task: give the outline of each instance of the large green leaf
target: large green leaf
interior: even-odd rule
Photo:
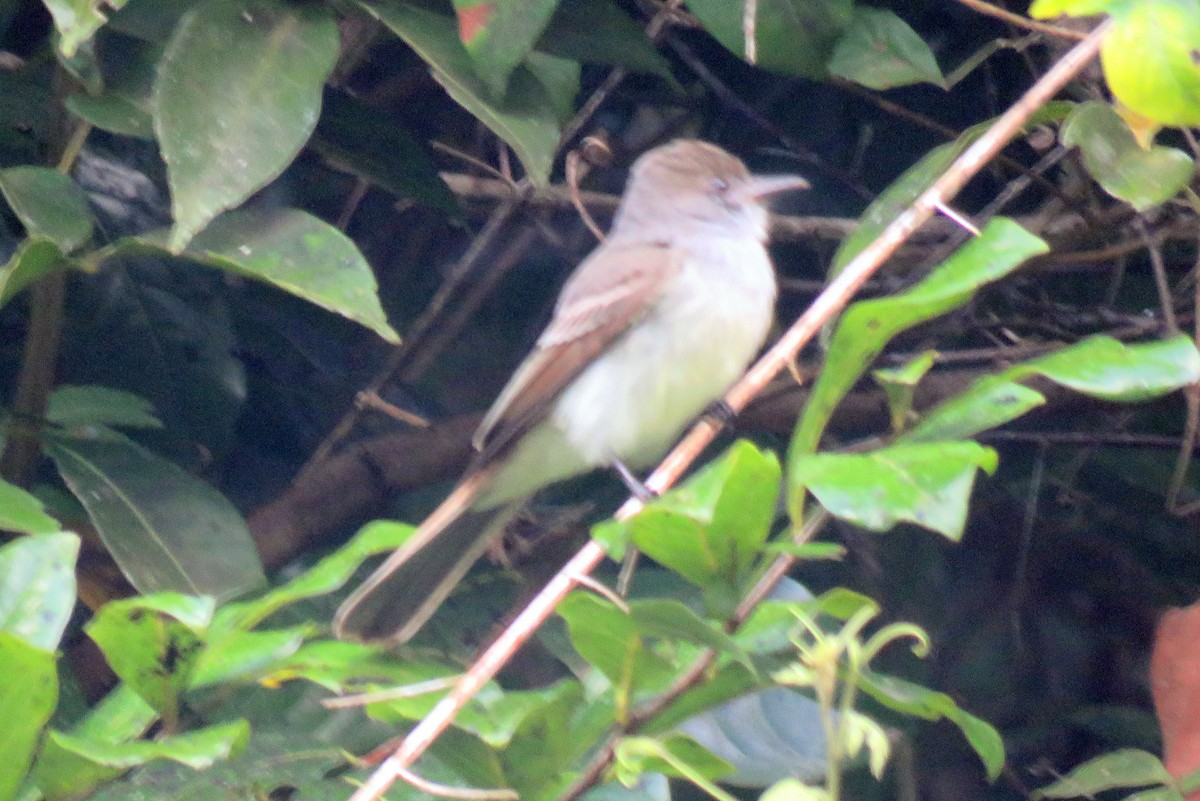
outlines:
[[[78,536],[64,531],[23,537],[0,548],[0,630],[21,637],[33,646],[49,652],[57,648],[74,607],[76,599],[75,563],[80,544]],[[0,489],[12,485],[0,484]],[[0,507],[5,503],[0,497]]]
[[[112,743],[51,731],[33,773],[38,787],[50,801],[75,797],[105,778],[112,778],[132,768],[162,759],[172,760],[197,770],[206,769],[244,750],[249,737],[249,725],[239,720],[160,739]],[[81,777],[88,777],[89,783],[80,782]]]
[[[0,530],[34,535],[39,534],[49,534],[60,531],[61,527],[57,520],[45,513],[43,502],[21,488],[0,479]],[[5,551],[0,548],[0,560]],[[0,583],[8,587],[7,581]]]
[[[1047,798],[1089,798],[1108,790],[1141,787],[1152,785],[1171,785],[1175,781],[1156,755],[1135,749],[1121,749],[1090,760],[1077,767],[1065,776],[1048,786],[1037,790],[1031,796],[1036,799]]]
[[[456,102],[477,118],[512,147],[534,183],[543,186],[548,180],[559,137],[559,127],[554,107],[541,83],[525,68],[514,69],[506,95],[499,101],[476,74],[472,58],[458,38],[455,20],[417,7],[385,0],[362,2],[362,6],[400,37],[430,65],[434,76]]]
[[[215,608],[214,599],[167,593],[114,601],[104,605],[85,628],[89,636],[100,648],[114,673],[156,710],[172,728],[178,723],[181,694],[188,688],[203,645],[203,637]]]
[[[1165,126],[1192,126],[1200,124],[1200,67],[1196,61],[1196,53],[1200,46],[1200,0],[1132,0],[1115,6],[1111,10],[1114,22],[1102,45],[1101,60],[1109,86],[1116,98],[1129,108]]]
[[[334,65],[340,45],[336,21],[327,6],[278,0],[209,0],[184,16],[162,58],[154,90],[155,130],[167,165],[175,224],[168,244],[177,253],[216,215],[238,204],[279,175],[307,141],[319,116],[323,85]]]
[[[85,507],[102,540],[130,582],[142,593],[169,591],[228,598],[266,582],[250,533],[238,511],[215,489],[130,440],[115,435],[104,439],[55,439],[46,448],[69,487]]]
[[[25,228],[28,236],[51,240],[63,253],[69,253],[82,245],[90,238],[92,230],[92,217],[85,195],[69,177],[55,170],[32,166],[22,166],[0,170],[0,191]]]
[[[561,0],[555,13],[537,45],[537,50],[577,62],[604,64],[640,72],[654,73],[672,81],[670,63],[657,50],[641,26],[634,22],[614,0]]]
[[[854,10],[852,22],[839,41],[829,61],[828,68],[831,74],[876,90],[880,90],[924,82],[946,89],[945,80],[930,48],[912,28],[892,11],[859,5]]]
[[[0,718],[6,722],[0,729],[0,752],[5,756],[0,762],[0,801],[8,801],[14,797],[25,776],[41,737],[41,732],[54,710],[58,697],[58,682],[53,648],[40,648],[8,631],[0,631],[0,674],[5,678],[0,684]]]
[[[960,539],[965,523],[975,474],[980,468],[991,474],[999,460],[992,449],[968,441],[895,445],[863,454],[811,454],[795,460],[790,476],[793,494],[808,490],[834,515],[874,531],[885,531],[904,521],[917,524],[955,540]]]
[[[97,426],[148,429],[162,428],[163,424],[154,414],[153,405],[145,399],[132,393],[108,387],[94,385],[82,386],[60,385],[52,393],[46,411],[46,419],[53,424],[66,428]]]
[[[1142,147],[1128,126],[1108,103],[1093,101],[1079,105],[1068,117],[1060,131],[1064,145],[1079,148],[1087,170],[1108,193],[1127,202],[1138,211],[1145,211],[1166,202],[1186,187],[1194,173],[1194,162],[1188,154],[1176,148],[1160,146]]]
[[[813,452],[835,407],[891,339],[900,332],[965,304],[979,288],[1010,273],[1029,257],[1047,251],[1047,244],[1011,220],[996,217],[977,236],[968,242],[922,281],[898,295],[858,302],[850,307],[839,322],[830,343],[826,362],[792,439],[790,456],[793,460]]]
[[[1148,400],[1200,381],[1200,353],[1191,339],[1181,335],[1165,341],[1127,345],[1109,337],[1096,336],[1044,356],[1014,366],[998,374],[982,378],[968,389],[931,410],[903,439],[907,441],[928,441],[968,437],[1007,422],[1044,403],[1045,396],[1018,383],[1038,375],[1086,395],[1113,402],[1126,403]]]
[[[379,300],[375,277],[365,259],[352,241],[332,225],[299,210],[247,208],[222,215],[190,243],[182,257],[244,277],[270,284],[367,327],[389,342],[399,342],[399,336],[389,325]],[[103,253],[104,257],[145,254],[163,255],[167,247],[160,235],[150,234],[120,241]]]
[[[839,38],[851,22],[854,5],[852,0],[761,0],[757,4],[757,17],[755,23],[758,65],[769,70],[815,78],[824,78],[827,62]],[[727,0],[690,0],[688,7],[710,33],[728,49],[739,56],[745,56],[744,4]]]
[[[511,73],[526,57],[545,29],[555,10],[558,0],[453,0],[458,21],[459,37],[473,61],[476,73],[484,82],[493,96],[503,98]]]

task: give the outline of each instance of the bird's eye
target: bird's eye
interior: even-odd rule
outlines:
[[[711,180],[710,184],[714,192],[720,195],[726,194],[730,189],[730,184],[725,178],[716,177]]]

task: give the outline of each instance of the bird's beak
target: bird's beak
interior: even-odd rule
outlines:
[[[778,175],[776,176],[752,176],[741,188],[745,197],[750,200],[760,200],[769,196],[788,191],[806,189],[811,185],[803,178],[797,175]]]

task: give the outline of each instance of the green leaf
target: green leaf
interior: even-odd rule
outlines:
[[[9,631],[0,631],[0,674],[5,678],[0,684],[0,716],[6,723],[0,731],[0,752],[5,756],[0,762],[0,801],[7,801],[15,796],[26,775],[41,737],[41,732],[54,710],[58,699],[58,680],[53,649],[40,648]]]
[[[34,535],[41,534],[50,534],[60,531],[61,527],[58,521],[44,512],[44,503],[21,488],[0,479],[0,530]],[[11,587],[8,581],[0,581],[7,588]],[[4,553],[4,549],[0,549],[0,554]]]
[[[1031,17],[1039,19],[1049,19],[1060,15],[1081,16],[1089,16],[1106,13],[1115,7],[1128,3],[1130,0],[1035,0],[1030,6],[1029,13]]]
[[[664,638],[712,648],[720,653],[745,657],[736,641],[713,623],[705,620],[679,601],[668,599],[641,599],[630,603],[630,612],[640,632],[646,636]]]
[[[289,3],[284,0],[209,0],[183,16],[160,62],[154,90],[155,129],[167,167],[175,222],[168,246],[177,253],[218,214],[237,205],[278,176],[304,146],[319,116],[322,88],[335,63],[339,48],[338,26],[330,10],[321,4]]]
[[[21,291],[45,276],[68,267],[77,267],[78,263],[67,258],[58,246],[49,240],[33,236],[22,241],[6,265],[0,268],[0,307],[6,304]]]
[[[252,680],[280,667],[284,661],[297,653],[306,639],[316,633],[318,627],[312,623],[284,629],[267,631],[227,631],[215,634],[210,626],[208,642],[197,660],[187,688],[192,689],[226,683]]]
[[[180,697],[188,687],[203,646],[203,636],[211,620],[215,602],[210,598],[201,598],[170,593],[159,594],[110,602],[101,608],[85,629],[90,638],[100,647],[114,673],[156,710],[172,727],[178,720]]]
[[[511,73],[528,55],[548,24],[555,10],[558,0],[453,0],[458,21],[459,37],[473,61],[476,73],[484,82],[493,96],[503,98]]]
[[[1099,793],[1113,789],[1125,789],[1150,785],[1169,785],[1173,783],[1173,779],[1156,755],[1135,749],[1121,749],[1085,762],[1057,781],[1048,786],[1034,791],[1032,798],[1061,798],[1092,797]]]
[[[999,774],[1004,765],[1004,746],[999,734],[991,725],[961,709],[950,696],[895,677],[864,669],[859,675],[858,682],[862,690],[886,706],[900,712],[933,721],[945,718],[959,727],[983,763],[989,779],[994,780]]]
[[[190,243],[183,257],[233,274],[267,283],[367,327],[389,342],[399,342],[399,337],[389,325],[379,302],[374,274],[352,241],[330,224],[299,210],[254,208],[234,211],[220,217]],[[121,240],[104,253],[104,257],[165,253],[167,248],[159,236],[152,234]]]
[[[690,737],[680,734],[672,734],[660,739],[648,737],[625,737],[617,744],[614,756],[616,771],[621,780],[627,784],[633,779],[644,774],[655,773],[692,780],[701,779],[717,779],[729,775],[733,770],[731,765],[713,754]]]
[[[526,72],[536,80],[558,122],[563,125],[570,121],[575,112],[575,99],[579,92],[581,66],[576,62],[543,53],[531,52],[519,70]]]
[[[0,170],[0,191],[26,230],[27,236],[48,239],[64,253],[71,253],[91,238],[93,222],[91,212],[82,190],[67,176],[53,169],[31,166],[21,166]]]
[[[1012,367],[999,374],[982,378],[964,392],[948,400],[926,414],[925,418],[904,437],[904,441],[927,441],[967,437],[1012,420],[1044,402],[1043,395],[1016,382],[1036,376],[1043,377],[1086,395],[1112,402],[1127,403],[1152,399],[1200,381],[1200,354],[1189,337],[1179,336],[1164,341],[1127,345],[1109,337],[1096,336],[1049,354]]]
[[[1102,43],[1101,60],[1108,84],[1115,97],[1138,114],[1168,126],[1192,126],[1200,124],[1200,69],[1194,56],[1200,45],[1200,0],[1137,0],[1113,5],[1111,9],[1114,24]]]
[[[101,5],[92,0],[44,0],[44,4],[49,12],[59,33],[58,50],[66,58],[71,59],[83,44],[89,41],[98,30],[105,25],[107,19],[101,11]],[[106,0],[102,7],[106,10],[117,11],[129,0]]]
[[[546,185],[557,147],[559,128],[554,108],[541,85],[528,70],[515,69],[503,101],[497,100],[476,73],[472,58],[458,38],[457,27],[453,19],[413,6],[392,2],[361,2],[362,6],[402,39],[430,65],[434,76],[454,100],[512,147],[535,185]]]
[[[901,432],[907,425],[912,412],[912,407],[916,386],[933,365],[936,357],[936,351],[926,351],[899,368],[874,370],[872,376],[883,389],[888,401],[890,421],[893,432]]]
[[[457,216],[461,213],[457,201],[438,173],[430,157],[401,120],[344,92],[329,90],[325,95],[322,114],[312,138],[311,146],[330,160],[345,167],[359,177],[399,196],[413,199]]]
[[[956,139],[933,149],[900,176],[872,202],[861,216],[857,227],[842,243],[834,257],[829,273],[830,278],[835,276],[905,210],[909,207],[916,198],[936,181],[962,152],[991,127],[994,121],[985,121],[967,129]],[[1076,106],[1067,102],[1050,102],[1039,108],[1026,124],[1026,129],[1060,121]]]
[[[109,743],[54,731],[50,732],[34,772],[35,780],[39,788],[50,801],[75,797],[106,778],[112,778],[132,768],[162,759],[168,759],[198,770],[206,769],[239,753],[245,748],[250,732],[247,722],[238,720],[160,739],[118,743]],[[81,788],[79,780],[81,773],[93,781]]]
[[[760,451],[748,442],[739,441],[722,457],[684,484],[649,506],[628,522],[634,543],[648,555],[708,592],[719,607],[732,602],[739,587],[751,574],[774,519],[780,472],[778,461],[773,454]]]
[[[799,779],[787,778],[779,781],[773,785],[761,795],[759,801],[827,801],[828,795],[823,789],[806,784]]]
[[[791,441],[790,458],[795,460],[815,450],[826,425],[836,406],[891,339],[901,332],[965,304],[979,288],[1009,274],[1028,258],[1048,250],[1046,243],[1011,220],[995,217],[979,235],[969,241],[922,281],[900,294],[856,303],[843,315],[831,339],[825,364]]]
[[[75,563],[80,543],[77,535],[66,532],[38,534],[17,539],[0,548],[0,630],[22,638],[37,648],[52,652],[58,646],[76,602]],[[0,510],[7,506],[3,490],[13,486],[0,482]],[[0,513],[0,527],[8,528],[2,519],[10,510]]]
[[[330,640],[319,640],[307,643],[291,656],[284,659],[261,678],[262,683],[270,685],[298,679],[303,679],[335,692],[428,683],[434,680],[453,679],[461,670],[439,664],[409,660],[402,662],[388,655],[380,647]],[[453,680],[410,697],[367,706],[370,715],[387,720],[418,718],[424,716],[438,699],[452,684]]]
[[[103,90],[97,94],[75,93],[65,99],[65,107],[77,116],[100,129],[121,135],[152,141],[155,135],[152,108],[153,83],[162,51],[160,46],[132,38],[125,38],[120,41],[121,58],[113,67],[112,74],[106,75]],[[146,4],[134,4],[137,8]]]
[[[123,390],[94,385],[84,386],[59,385],[54,390],[49,399],[46,415],[48,421],[65,429],[92,426],[110,426],[140,429],[158,429],[164,426],[154,414],[153,405],[145,398]]]
[[[828,63],[828,69],[831,74],[876,90],[881,90],[924,82],[946,89],[944,77],[930,48],[911,27],[890,10],[858,6],[854,10],[852,21],[840,39]]]
[[[222,629],[231,628],[250,629],[277,611],[295,602],[327,594],[341,588],[354,574],[366,559],[381,553],[390,552],[405,542],[415,529],[410,525],[384,520],[370,523],[361,530],[346,544],[292,580],[254,600],[224,605],[217,613],[215,628]]]
[[[632,20],[619,5],[611,0],[561,0],[545,31],[536,46],[537,50],[572,61],[622,67],[632,71],[656,74],[674,83],[669,61],[659,53],[641,26]]]
[[[624,711],[638,691],[662,689],[673,675],[672,665],[648,649],[635,620],[608,601],[584,592],[576,592],[567,597],[556,610],[566,621],[573,646],[580,655],[609,679],[613,686],[619,709]]]
[[[899,444],[863,454],[815,454],[796,459],[790,478],[794,492],[810,491],[833,515],[874,531],[885,531],[904,521],[912,522],[956,541],[961,537],[976,471],[982,469],[991,474],[997,465],[997,456],[992,449],[967,441],[920,444]]]
[[[98,533],[121,570],[141,593],[173,591],[227,598],[266,583],[254,544],[243,518],[222,494],[198,479],[128,439],[115,434],[105,439],[57,439],[47,444],[47,450],[70,489],[83,504]]]
[[[757,5],[756,33],[758,66],[781,73],[817,78],[825,77],[826,63],[843,32],[851,24],[854,6],[852,0],[760,0]],[[691,0],[687,7],[701,22],[706,30],[734,54],[744,58],[743,4],[726,0]]]
[[[1098,101],[1082,103],[1069,117],[1061,130],[1063,145],[1080,148],[1085,168],[1109,194],[1128,203],[1140,212],[1160,205],[1176,195],[1186,187],[1194,173],[1194,162],[1188,154],[1176,148],[1157,146],[1145,149],[1140,146],[1131,130],[1109,104]]]

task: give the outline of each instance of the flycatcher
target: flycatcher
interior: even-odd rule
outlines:
[[[712,144],[681,139],[647,152],[636,161],[608,236],[576,270],[559,295],[552,320],[492,406],[472,440],[477,454],[457,487],[416,530],[339,608],[332,626],[340,638],[405,642],[419,630],[523,503],[541,487],[601,466],[648,467],[661,457],[685,427],[738,378],[762,346],[773,317],[777,283],[766,247],[768,214],[763,199],[775,193],[808,186],[799,176],[753,177],[740,160]]]

